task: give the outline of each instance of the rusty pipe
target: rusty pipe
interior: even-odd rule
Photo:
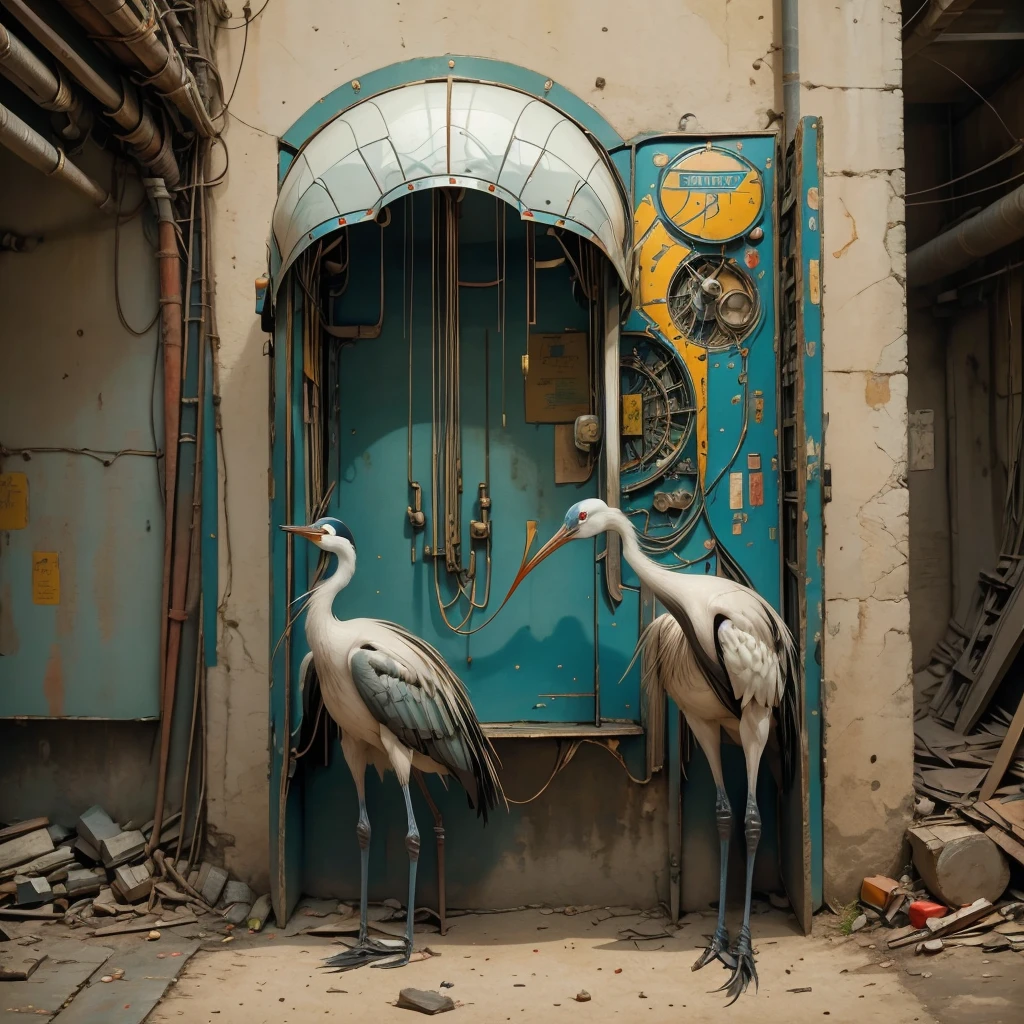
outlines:
[[[147,192],[157,209],[159,250],[158,257],[164,380],[164,470],[165,516],[160,655],[161,730],[158,780],[150,850],[159,845],[166,792],[166,779],[177,676],[177,655],[180,645],[185,585],[187,581],[188,551],[181,545],[174,547],[175,510],[182,379],[183,326],[182,273],[171,197],[162,179],[144,179]]]
[[[41,17],[21,0],[0,0],[4,6],[18,21],[70,74],[104,108],[104,114],[123,131],[118,137],[128,146],[139,163],[161,178],[171,187],[179,183],[180,176],[169,133],[156,121],[148,105],[141,101],[134,86],[105,67],[98,70],[86,61]]]
[[[156,9],[154,4],[150,20],[142,23],[135,11],[122,0],[88,0],[89,5],[101,14],[108,27],[108,32],[98,34],[102,42],[115,41],[125,44],[150,75],[148,81],[176,107],[193,125],[202,137],[211,138],[218,134],[201,97],[197,82],[177,49],[172,45],[169,49],[157,35]],[[74,16],[79,17],[78,4],[72,2],[63,4]]]
[[[54,72],[4,26],[0,23],[0,72],[39,106],[50,111],[68,113],[81,109],[81,99],[74,90],[70,88],[60,73]]]

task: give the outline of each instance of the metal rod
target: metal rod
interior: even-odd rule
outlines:
[[[440,932],[442,936],[446,934],[446,880],[445,857],[445,829],[442,815],[431,796],[423,773],[418,769],[414,769],[413,773],[433,816],[437,855],[438,912]]]
[[[114,199],[103,187],[65,158],[64,152],[55,147],[4,106],[0,105],[0,143],[27,163],[48,176],[65,183],[90,200],[104,213],[115,213],[117,205]]]
[[[162,824],[180,645],[188,570],[189,547],[175,534],[175,512],[182,375],[182,283],[174,214],[170,196],[162,179],[145,179],[144,183],[157,208],[159,249],[158,253],[164,378],[164,464],[165,510],[161,635],[161,725],[159,766],[150,849],[159,845]],[[187,530],[192,524],[185,522],[179,525]]]

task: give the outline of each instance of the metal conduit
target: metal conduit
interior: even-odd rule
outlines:
[[[55,74],[29,49],[0,24],[0,72],[38,105],[47,110],[62,112],[72,111],[81,103],[59,73]]]
[[[37,14],[21,0],[0,0],[4,6],[21,24],[71,75],[81,86],[103,106],[105,115],[123,130],[119,137],[130,149],[141,164],[160,176],[171,188],[179,182],[180,175],[171,145],[170,135],[156,122],[150,109],[140,103],[136,90],[130,83],[116,76],[110,70],[97,71],[76,52]]]
[[[193,125],[202,137],[214,138],[218,133],[200,96],[198,85],[177,49],[168,49],[156,34],[158,22],[155,4],[151,5],[149,21],[142,23],[135,12],[122,0],[88,0],[89,4],[99,12],[114,31],[102,38],[104,42],[120,43],[126,46],[152,76],[148,81],[171,102]],[[72,2],[63,4],[74,16],[79,16],[78,4]]]
[[[968,266],[975,261],[1019,240],[1024,237],[1024,186],[1020,186],[964,222],[932,239],[909,253],[907,259],[907,280],[910,287],[927,285]]]
[[[63,152],[55,147],[4,106],[0,104],[0,144],[29,164],[48,176],[64,182],[86,197],[105,213],[115,213],[117,206],[115,200],[105,189],[73,164],[67,161]]]

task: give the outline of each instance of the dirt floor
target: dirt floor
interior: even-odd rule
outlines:
[[[660,930],[667,923],[633,913],[603,919],[601,911],[575,914],[529,911],[452,918],[447,935],[417,933],[417,950],[427,946],[437,955],[394,971],[367,968],[343,974],[321,970],[320,960],[338,948],[331,939],[277,935],[271,927],[261,935],[239,935],[227,944],[210,935],[149,1019],[155,1024],[186,1021],[190,1024],[292,1024],[323,1019],[411,1022],[415,1017],[393,1005],[402,987],[440,990],[455,999],[457,1016],[470,1022],[587,1020],[588,1024],[631,1018],[659,1022],[756,1014],[759,1024],[793,1024],[828,1017],[831,1024],[1019,1024],[1024,1003],[1024,955],[1008,952],[984,955],[975,949],[960,948],[926,959],[911,952],[889,953],[878,933],[843,937],[835,928],[835,918],[823,915],[813,938],[798,936],[792,916],[779,912],[758,914],[752,922],[761,985],[727,1010],[723,996],[708,991],[727,980],[723,969],[714,964],[695,974],[690,969],[703,935],[713,929],[713,916],[689,915],[675,934],[649,940],[621,938],[624,929]],[[590,1001],[575,1001],[581,990],[590,993]]]

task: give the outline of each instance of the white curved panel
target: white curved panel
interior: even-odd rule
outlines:
[[[291,264],[311,242],[337,226],[369,219],[388,201],[412,188],[454,184],[475,187],[498,186],[500,198],[517,206],[522,216],[561,226],[591,240],[603,250],[628,289],[627,255],[630,251],[632,218],[621,182],[601,144],[549,102],[496,84],[454,80],[409,84],[355,104],[319,130],[297,154],[282,183],[273,218],[273,236],[281,262],[274,274],[274,290]]]

